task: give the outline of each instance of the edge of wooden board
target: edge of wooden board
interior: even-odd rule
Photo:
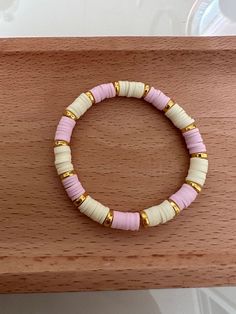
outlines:
[[[88,51],[149,51],[157,50],[162,51],[210,51],[221,50],[225,51],[230,50],[236,50],[236,36],[212,37],[136,37],[130,36],[132,37],[43,37],[31,38],[33,37],[25,38],[0,38],[0,54],[20,52],[29,52],[33,53],[42,52],[65,52]]]

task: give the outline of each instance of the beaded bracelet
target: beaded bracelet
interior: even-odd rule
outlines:
[[[144,227],[153,226],[165,223],[173,218],[192,203],[204,185],[208,168],[208,162],[206,148],[203,142],[201,135],[192,118],[175,102],[159,90],[146,84],[140,82],[118,81],[118,82],[99,85],[86,92],[81,94],[74,102],[67,107],[57,127],[54,148],[56,170],[69,197],[78,209],[93,220],[107,227],[125,230],[138,230],[141,223]],[[111,98],[117,96],[124,96],[129,97],[142,98],[163,112],[182,133],[184,137],[190,156],[190,165],[185,182],[178,191],[165,200],[161,204],[136,212],[123,212],[112,210],[106,207],[86,193],[78,178],[73,166],[71,159],[71,150],[69,145],[72,132],[77,120],[95,103],[98,103],[107,98]]]

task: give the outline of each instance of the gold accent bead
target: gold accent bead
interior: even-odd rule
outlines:
[[[54,147],[63,146],[69,146],[69,143],[67,141],[63,140],[55,140],[54,145]]]
[[[208,158],[208,154],[205,152],[200,152],[198,153],[194,153],[190,154],[191,159],[192,158],[197,157],[198,158],[207,159]]]
[[[89,194],[85,193],[80,196],[80,197],[73,201],[73,204],[77,207],[81,206],[84,201],[85,201],[88,196],[88,195]]]
[[[191,187],[195,189],[197,193],[200,193],[202,189],[202,186],[195,182],[188,180],[186,180],[186,183],[190,185]]]
[[[149,84],[145,84],[144,91],[142,98],[145,98],[149,92],[151,88]]]
[[[181,211],[179,207],[173,200],[170,199],[168,200],[175,212],[176,217],[180,212]]]
[[[148,217],[145,211],[143,210],[141,211],[140,212],[140,216],[142,224],[144,227],[148,227],[150,224]]]
[[[113,83],[116,93],[116,95],[119,96],[120,91],[120,87],[119,82],[115,82]]]
[[[77,120],[77,118],[75,114],[70,111],[71,110],[66,109],[64,113],[64,117],[65,116],[74,120]]]
[[[176,104],[175,103],[172,99],[170,99],[167,104],[164,108],[163,110],[165,113]]]
[[[93,105],[95,103],[95,99],[91,91],[88,91],[85,93],[92,103]]]
[[[184,133],[193,129],[197,128],[198,127],[194,124],[196,123],[191,123],[191,124],[182,129],[181,130],[182,133]]]
[[[62,180],[68,177],[72,176],[76,174],[74,170],[70,170],[72,171],[67,171],[61,174],[60,175],[60,179]]]
[[[113,219],[113,211],[111,210],[110,209],[103,223],[104,226],[107,227],[111,227]]]

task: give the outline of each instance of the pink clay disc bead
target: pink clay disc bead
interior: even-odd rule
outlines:
[[[65,189],[71,187],[69,186],[73,186],[78,180],[78,176],[76,174],[71,176],[70,176],[62,180],[62,183]]]
[[[203,142],[203,140],[200,133],[198,128],[194,128],[196,129],[193,129],[184,133],[183,134],[188,149],[190,154],[200,152],[204,152],[206,151],[206,147]]]
[[[130,230],[134,231],[139,230],[140,222],[140,217],[139,213],[123,212],[118,211],[114,211],[113,214],[113,219],[111,227],[112,228],[124,230]]]
[[[75,120],[72,119],[65,116],[63,116],[60,120],[58,125],[57,128],[55,136],[55,140],[64,140],[68,142],[70,142],[72,132],[74,127],[76,123]]]
[[[172,200],[178,205],[181,210],[188,207],[196,198],[198,193],[197,194],[196,190],[189,185],[184,183],[180,189],[175,193],[170,196],[171,201]]]
[[[111,98],[116,96],[116,92],[113,84],[111,83],[107,83],[109,84],[102,84],[95,87],[90,90],[94,97],[96,103],[100,102],[105,99],[107,98]]]
[[[83,187],[81,186],[77,186],[75,189],[71,190],[70,191],[70,187],[68,191],[68,188],[66,191],[68,195],[71,199],[73,201],[78,198],[83,194],[85,193],[85,191]]]
[[[79,197],[86,192],[82,185],[80,181],[79,180],[77,175],[73,175],[73,176],[66,178],[63,180],[62,181],[64,187],[66,191],[66,192],[71,199],[72,201]]]
[[[161,110],[163,110],[167,104],[170,99],[170,97],[166,96],[164,93],[159,90],[158,90],[153,87],[151,87],[150,91],[144,99],[146,101],[150,103],[158,109]]]
[[[189,153],[191,154],[201,152],[206,152],[206,147],[203,143],[199,143],[195,145],[189,149]]]

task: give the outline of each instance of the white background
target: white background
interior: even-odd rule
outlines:
[[[0,8],[1,12],[0,23],[0,36],[81,36],[104,35],[129,35],[184,34],[184,28],[188,13],[193,3],[193,0],[118,0],[66,0],[40,0],[36,1],[24,0],[0,0]]]
[[[28,0],[0,0],[0,37],[29,36],[73,36],[116,35],[183,35],[187,34],[198,35],[211,35],[236,34],[236,0],[201,0],[197,1],[191,0],[86,0],[40,0],[36,1]]]

